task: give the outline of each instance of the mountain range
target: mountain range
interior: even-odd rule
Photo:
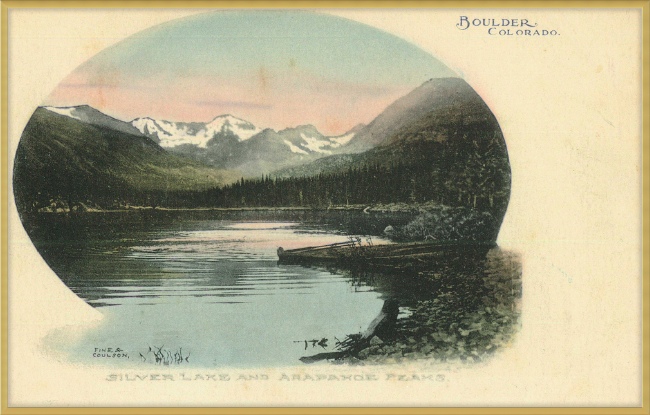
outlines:
[[[149,138],[171,153],[183,156],[219,169],[236,170],[244,177],[256,177],[270,173],[277,169],[290,167],[312,161],[325,155],[349,152],[347,145],[357,132],[364,128],[362,124],[339,136],[324,136],[312,125],[303,125],[278,131],[268,128],[262,129],[247,121],[229,114],[221,115],[206,123],[200,122],[176,122],[145,117],[126,122],[115,119],[87,105],[68,107],[42,107],[47,110],[98,127],[104,127],[132,135],[141,135]]]
[[[237,143],[242,143],[262,133],[267,137],[276,136],[281,139],[291,152],[297,154],[331,154],[334,150],[346,145],[364,125],[360,125],[340,136],[324,136],[312,125],[303,125],[278,131],[256,127],[250,122],[228,114],[218,116],[208,123],[192,122],[192,123],[158,120],[148,117],[135,119],[129,123],[142,134],[151,138],[157,142],[164,148],[174,150],[180,147],[191,146],[201,149],[209,149],[230,140]]]
[[[252,123],[228,114],[219,116],[208,122],[174,122],[146,117],[127,122],[118,120],[88,106],[60,107],[39,107],[23,132],[14,164],[14,186],[17,200],[29,211],[57,201],[65,201],[70,206],[79,201],[100,200],[105,206],[123,201],[147,204],[145,192],[194,191],[220,187],[236,182],[241,177],[258,178],[264,175],[279,178],[315,177],[320,174],[337,174],[371,169],[391,175],[392,185],[408,186],[411,200],[434,200],[442,204],[489,209],[495,218],[503,218],[510,194],[510,169],[505,141],[496,119],[485,103],[466,82],[458,78],[437,78],[426,82],[392,104],[367,125],[359,125],[341,136],[324,136],[312,125],[306,124],[277,131],[256,126]],[[156,196],[161,203],[171,203],[164,194]],[[183,205],[181,197],[173,203]],[[391,200],[390,195],[384,195],[383,200]]]

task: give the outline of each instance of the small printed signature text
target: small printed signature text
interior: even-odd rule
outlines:
[[[94,358],[99,358],[122,359],[129,359],[128,354],[122,349],[118,347],[112,348],[114,347],[95,347],[92,356]]]

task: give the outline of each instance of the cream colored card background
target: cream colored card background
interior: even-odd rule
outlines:
[[[447,370],[417,366],[361,367],[322,366],[256,370],[269,375],[270,381],[212,382],[106,382],[110,368],[73,366],[42,347],[41,338],[54,327],[77,324],[79,332],[102,316],[71,293],[41,259],[21,227],[11,196],[9,202],[9,406],[75,405],[108,406],[330,405],[431,406],[557,405],[641,406],[641,10],[501,9],[381,10],[322,10],[388,31],[429,51],[459,73],[480,94],[497,117],[507,142],[512,168],[512,197],[498,241],[502,247],[520,252],[523,258],[523,302],[522,328],[511,347],[485,365]],[[33,111],[64,76],[95,53],[129,35],[156,24],[206,10],[118,9],[9,9],[9,169],[21,132]],[[489,36],[484,27],[460,31],[455,26],[461,15],[480,18],[526,18],[561,35],[541,37]],[[379,382],[279,382],[281,373],[348,373],[377,375]],[[445,382],[404,382],[383,380],[388,372],[402,374],[445,373]],[[236,375],[239,371],[220,369],[210,371]]]

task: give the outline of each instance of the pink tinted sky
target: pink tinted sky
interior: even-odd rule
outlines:
[[[50,95],[45,104],[56,106],[69,106],[86,104],[116,118],[126,121],[145,116],[171,121],[198,122],[207,122],[219,115],[227,113],[249,121],[259,127],[278,130],[304,124],[313,124],[324,134],[335,135],[344,133],[360,123],[368,123],[395,100],[409,92],[413,88],[402,86],[373,86],[322,80],[303,74],[274,74],[261,68],[246,79],[223,79],[204,75],[184,76],[177,79],[175,83],[163,82],[154,78],[136,83],[121,81],[119,73],[97,79],[95,75],[76,71],[66,78]]]
[[[322,133],[330,135],[342,134],[359,123],[368,123],[394,101],[432,77],[457,76],[438,60],[413,45],[385,32],[348,20],[315,12],[267,10],[263,11],[236,11],[204,13],[153,27],[137,34],[103,51],[85,63],[68,76],[48,98],[44,105],[69,106],[86,104],[124,121],[146,116],[170,121],[207,122],[222,114],[230,114],[247,120],[262,128],[280,129],[313,123]]]

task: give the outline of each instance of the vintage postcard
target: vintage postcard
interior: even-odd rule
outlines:
[[[6,106],[8,248],[6,280],[6,407],[297,406],[576,406],[642,407],[642,389],[642,3],[616,8],[483,8],[351,9],[207,8],[24,8],[10,2],[6,7],[8,96]]]

